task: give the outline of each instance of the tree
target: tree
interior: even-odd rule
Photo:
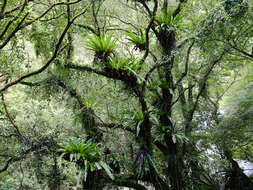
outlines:
[[[231,82],[241,68],[239,60],[247,64],[252,64],[252,56],[249,51],[252,46],[252,5],[247,1],[209,1],[189,0],[171,1],[121,0],[116,2],[107,0],[47,1],[25,1],[16,7],[15,2],[8,0],[1,3],[0,46],[1,65],[2,119],[1,144],[12,148],[3,148],[1,158],[4,163],[0,169],[1,174],[20,162],[24,165],[30,162],[35,165],[28,168],[35,171],[37,180],[36,189],[45,185],[52,189],[59,189],[61,182],[71,186],[71,172],[77,171],[81,177],[83,189],[102,189],[107,186],[122,186],[138,189],[144,189],[148,186],[161,190],[206,189],[219,189],[219,178],[213,174],[208,175],[207,171],[211,170],[205,162],[210,160],[201,159],[206,153],[198,148],[199,142],[206,139],[207,144],[218,143],[210,137],[210,128],[218,125],[218,130],[234,131],[221,123],[226,123],[226,118],[219,118],[219,104],[227,90],[235,82]],[[226,160],[235,163],[230,153],[232,149],[227,148]],[[246,180],[239,186],[252,186],[250,179],[244,176]],[[234,175],[243,175],[238,165]],[[239,110],[235,110],[239,118],[246,122]],[[29,56],[35,51],[34,61],[30,62]],[[20,167],[19,172],[23,172],[23,178],[19,185],[23,188],[24,173]],[[70,166],[75,163],[77,170]],[[238,121],[231,121],[234,125]],[[236,141],[229,141],[234,145]],[[70,173],[64,174],[67,169]],[[231,66],[232,61],[236,66]],[[242,123],[243,127],[248,123]]]

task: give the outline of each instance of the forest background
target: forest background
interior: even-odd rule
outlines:
[[[239,190],[253,190],[252,170],[243,170],[241,162],[244,161],[252,165],[253,157],[253,0],[79,0],[0,0],[0,186],[0,190],[31,189],[87,189],[92,190],[126,188],[141,190],[149,189],[166,190]]]

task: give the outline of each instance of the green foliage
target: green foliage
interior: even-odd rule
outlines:
[[[149,153],[145,150],[140,150],[140,151],[137,156],[136,165],[136,166],[135,170],[137,179],[141,179],[145,176],[146,178],[147,176],[151,178],[155,176],[156,166],[155,168],[155,163],[154,163],[152,158]]]
[[[145,42],[146,44],[145,32],[141,29],[139,29],[138,32],[138,34],[136,34],[130,31],[128,32],[126,32],[126,34],[128,38],[127,38],[130,42],[134,44],[136,48],[139,48],[141,50],[145,50]]]
[[[158,22],[156,23],[162,27],[168,27],[168,28],[172,26],[173,17],[172,12],[169,8],[167,12],[163,9],[160,14],[156,15],[155,21]]]
[[[57,151],[62,152],[62,156],[67,155],[71,156],[70,157],[70,161],[78,161],[79,159],[88,160],[90,161],[88,162],[94,162],[98,160],[99,160],[99,156],[101,156],[101,154],[98,148],[98,144],[94,143],[92,145],[91,141],[86,142],[88,143],[83,143],[76,141],[72,141],[71,143],[59,145],[62,147]]]
[[[109,68],[116,69],[120,69],[128,71],[130,73],[137,74],[135,73],[141,69],[141,67],[140,62],[137,60],[133,58],[120,58],[116,55],[112,57],[110,57],[110,58],[106,63],[105,61],[105,66]]]
[[[15,188],[18,184],[18,182],[13,178],[7,177],[9,176],[5,173],[1,173],[0,176],[0,186],[2,190],[15,190]]]
[[[51,71],[53,75],[53,77],[55,77],[59,79],[64,79],[68,78],[69,74],[69,72],[61,62],[63,62],[63,60],[60,60],[60,56],[56,61],[56,63],[52,66]]]
[[[176,26],[181,19],[182,19],[182,15],[180,14],[176,15],[176,17],[173,17],[173,11],[170,9],[167,10],[167,13],[163,8],[162,11],[156,15],[155,20],[156,25],[163,29],[171,29]]]
[[[110,35],[107,37],[106,37],[102,34],[100,34],[100,36],[95,35],[97,34],[93,34],[93,36],[89,36],[88,38],[88,42],[86,44],[88,49],[89,49],[99,54],[103,54],[103,53],[108,55],[114,51],[116,47],[116,40],[114,40],[112,39],[112,35]]]
[[[142,112],[138,111],[134,113],[131,119],[132,119],[133,122],[136,126],[136,136],[138,137],[140,132],[141,126],[143,122],[143,116]]]
[[[252,140],[253,134],[251,129],[253,124],[253,117],[252,119],[253,111],[253,97],[252,93],[253,83],[249,82],[248,84],[244,84],[242,89],[235,91],[231,96],[227,98],[226,105],[227,103],[226,110],[226,115],[220,123],[218,128],[216,130],[215,140],[218,141],[218,145],[225,149],[232,149],[235,154],[234,155],[238,158],[244,158],[244,159],[248,158],[252,159],[253,155],[252,150],[253,141]]]
[[[136,122],[139,122],[143,120],[143,115],[141,111],[137,111],[133,114],[132,119],[133,120]]]
[[[84,172],[85,180],[86,180],[88,173],[89,169],[91,172],[95,170],[99,170],[103,168],[107,174],[111,179],[114,179],[114,177],[109,166],[103,161],[101,160],[102,154],[102,153],[99,147],[99,144],[95,143],[90,142],[92,141],[83,142],[79,141],[75,140],[77,141],[73,141],[66,144],[61,144],[60,146],[61,148],[57,151],[61,153],[61,157],[67,156],[68,157],[70,162],[74,162],[79,163],[83,170],[84,168]]]
[[[0,173],[0,189],[84,189],[86,184],[91,184],[90,190],[98,189],[96,183],[107,189],[114,189],[113,185],[118,186],[126,184],[146,188],[148,184],[158,189],[219,189],[218,185],[227,179],[222,172],[229,162],[216,147],[228,148],[233,152],[233,158],[252,160],[252,117],[253,111],[252,86],[252,73],[246,66],[252,63],[252,11],[247,12],[241,0],[202,0],[178,1],[174,0],[158,1],[157,13],[151,29],[147,30],[154,12],[154,1],[139,0],[126,4],[121,1],[76,1],[67,6],[68,1],[55,5],[59,0],[49,3],[45,0],[39,1],[22,1],[8,0],[7,8],[1,12],[0,34],[4,33],[5,27],[10,25],[5,35],[0,40],[0,47],[10,36],[10,42],[0,50],[0,87],[10,84],[10,88],[3,92],[5,99],[0,102],[0,170],[8,163],[8,171]],[[236,78],[240,69],[245,73],[249,72],[248,77],[229,95],[227,90]],[[69,20],[88,7],[86,14],[77,19],[62,38],[62,44],[57,43]],[[149,38],[149,51],[140,52],[145,49],[147,34]],[[20,27],[16,28],[28,10],[29,14]],[[87,139],[95,139],[97,143],[93,141],[74,140],[69,142],[68,139]],[[50,59],[53,52],[58,46],[60,51]],[[224,49],[225,54],[219,61],[214,62],[222,53]],[[192,40],[196,41],[193,48],[189,49]],[[224,106],[224,94],[229,97]],[[60,150],[55,150],[61,142],[68,142],[60,145]],[[232,16],[238,11],[243,16]],[[104,35],[113,30],[113,35]],[[22,135],[17,137],[17,128]],[[60,184],[57,188],[51,184]],[[34,19],[34,24],[27,26]],[[4,110],[4,102],[8,110]],[[21,9],[24,4],[25,12]]]
[[[247,1],[241,0],[227,0],[223,1],[223,6],[228,15],[233,16],[237,15],[238,17],[238,14],[243,12],[247,6]]]
[[[46,53],[50,47],[48,42],[48,38],[52,37],[49,32],[43,31],[38,31],[35,29],[33,29],[31,34],[30,38],[34,43],[34,45],[36,56],[38,56]]]
[[[86,98],[84,101],[84,103],[86,107],[86,108],[91,109],[95,107],[96,103],[97,102],[95,102],[90,98]]]

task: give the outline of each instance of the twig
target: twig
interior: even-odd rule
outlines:
[[[17,133],[18,136],[22,138],[22,135],[19,130],[18,126],[17,126],[12,118],[9,113],[7,107],[5,103],[4,96],[2,93],[1,96],[5,112],[7,117],[15,129]]]
[[[69,22],[68,23],[65,28],[60,37],[57,44],[53,55],[46,64],[39,69],[35,71],[34,71],[22,76],[15,80],[11,82],[0,88],[0,92],[2,92],[9,88],[10,87],[17,84],[23,80],[34,75],[36,75],[44,71],[54,60],[57,57],[58,53],[59,50],[63,40],[67,32],[74,21],[79,17],[85,13],[88,9],[90,5],[88,5],[86,9],[77,15]]]
[[[154,22],[158,6],[158,4],[157,0],[155,0],[155,5],[153,11],[152,17],[148,26],[145,31],[146,38],[145,49],[145,53],[142,58],[140,62],[140,65],[142,65],[145,61],[149,53],[149,33],[152,26]],[[145,4],[146,5],[144,1],[143,4]]]
[[[181,82],[185,76],[186,76],[188,72],[189,58],[191,51],[192,48],[195,42],[194,40],[191,45],[189,47],[187,51],[186,59],[185,66],[185,70],[182,74],[178,81],[176,82],[175,87],[176,89],[176,87],[180,82],[181,84]]]

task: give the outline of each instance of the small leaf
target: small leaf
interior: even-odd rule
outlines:
[[[171,89],[169,89],[170,94],[174,95],[174,91]]]
[[[105,162],[101,161],[99,163],[104,169],[109,177],[113,180],[115,179],[112,173],[111,174],[111,169]]]
[[[141,120],[140,122],[138,122],[137,126],[136,135],[138,138],[140,131],[140,129],[142,122]]]
[[[90,166],[89,164],[91,172],[93,172],[95,169],[93,163],[90,163]]]
[[[81,154],[79,153],[77,153],[77,160],[79,160],[81,156]]]
[[[176,139],[175,135],[172,135],[172,139],[174,144],[176,143]]]
[[[73,159],[74,155],[72,154],[70,154],[70,162],[74,160]]]
[[[98,170],[102,169],[102,168],[97,161],[96,163],[95,161],[95,166],[96,166]]]
[[[88,161],[86,159],[84,162],[85,167],[84,172],[84,181],[86,181],[88,172]]]

